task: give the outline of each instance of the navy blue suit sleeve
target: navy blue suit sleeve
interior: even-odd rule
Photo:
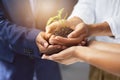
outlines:
[[[0,37],[9,43],[8,45],[10,49],[16,53],[23,54],[21,55],[26,55],[34,57],[38,57],[39,59],[40,55],[40,54],[35,41],[36,37],[40,31],[41,30],[38,30],[34,28],[27,28],[22,26],[18,26],[18,25],[12,23],[5,18],[4,15],[3,11],[0,9]]]

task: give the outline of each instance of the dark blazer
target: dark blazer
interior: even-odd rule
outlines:
[[[32,80],[34,72],[35,72],[38,79],[39,80],[61,80],[61,77],[58,65],[57,63],[51,61],[39,59],[41,54],[39,51],[35,42],[35,39],[38,34],[41,31],[37,29],[36,30],[35,25],[34,18],[32,14],[32,10],[31,9],[29,0],[0,0],[0,80]],[[3,71],[4,73],[1,72]]]
[[[34,22],[33,18],[34,20],[32,13],[29,2],[28,1],[30,0],[0,0],[0,31],[0,59],[1,59],[12,62],[14,58],[14,55],[17,54],[25,55],[39,58],[40,57],[39,53],[40,54],[37,47],[36,46],[35,39],[37,35],[40,31],[40,30],[35,29],[34,26]]]

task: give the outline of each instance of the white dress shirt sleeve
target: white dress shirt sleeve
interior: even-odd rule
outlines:
[[[75,7],[74,8],[74,9],[71,15],[68,19],[74,16],[77,16],[81,18],[84,22],[89,24],[94,23],[95,19],[95,0],[79,0]]]
[[[118,16],[114,16],[106,20],[110,27],[112,32],[115,37],[116,38],[120,38],[120,13]]]

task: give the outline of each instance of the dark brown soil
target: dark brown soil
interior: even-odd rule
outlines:
[[[53,34],[57,36],[67,37],[68,35],[69,34],[74,30],[68,27],[62,27],[60,28],[59,29],[54,31]]]

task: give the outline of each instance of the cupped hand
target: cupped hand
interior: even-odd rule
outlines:
[[[46,59],[50,60],[63,64],[68,65],[78,62],[82,61],[82,59],[79,59],[78,56],[79,52],[77,51],[79,51],[77,47],[72,47],[67,49],[66,49],[60,52],[49,56],[48,55],[44,55],[43,54],[42,59]]]
[[[55,36],[49,39],[51,40],[49,40],[50,44],[62,45],[65,46],[74,46],[80,44],[81,45],[85,45],[86,44],[86,40],[89,34],[89,29],[87,24],[85,24],[81,19],[81,23],[79,20],[80,23],[75,27],[74,31],[69,34],[67,38],[66,38],[59,36]],[[70,23],[73,24],[70,22],[75,21],[75,20],[73,20],[73,19],[74,19],[77,19],[75,18],[72,19],[72,20],[71,19],[70,18],[69,24],[70,26]]]
[[[54,22],[47,26],[46,27],[46,33],[51,33],[55,31],[55,30],[59,28],[67,26],[65,27],[69,27],[73,29],[77,26],[76,25],[84,21],[78,17],[75,16],[67,20],[62,19],[62,20]]]
[[[84,23],[83,21],[82,23],[80,23],[75,27],[74,31],[69,34],[68,37],[69,38],[76,38],[81,37],[85,38],[85,37],[89,36],[89,25]]]
[[[53,54],[65,49],[66,47],[65,46],[57,45],[50,45],[49,43],[49,39],[51,36],[51,34],[48,34],[44,32],[40,32],[37,37],[36,39],[36,43],[40,51],[40,53],[43,53],[49,55]]]
[[[84,46],[87,44],[87,40],[86,35],[82,34],[84,35],[79,36],[75,38],[67,38],[59,36],[52,35],[50,39],[49,38],[49,43],[53,45],[58,45],[67,46],[67,47],[79,45]]]
[[[71,46],[75,46],[81,43],[82,42],[81,38],[82,39],[84,38],[82,36],[77,38],[66,38],[59,36],[53,36],[49,39],[49,43],[53,45],[60,45],[70,47]]]

